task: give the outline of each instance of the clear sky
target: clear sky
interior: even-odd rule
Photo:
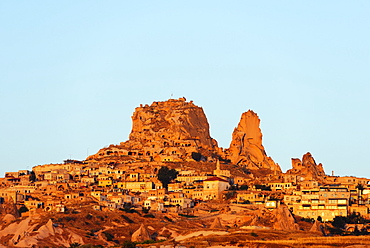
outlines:
[[[233,129],[237,126],[242,113],[252,108],[260,117],[265,150],[285,171],[291,168],[290,158],[301,158],[304,153],[311,152],[318,163],[322,163],[327,174],[334,170],[336,175],[351,175],[370,178],[369,146],[370,132],[370,1],[215,1],[80,1],[0,1],[0,176],[5,172],[31,168],[37,164],[58,163],[70,158],[82,160],[106,146],[127,140],[131,127],[131,116],[136,106],[184,96],[203,108],[210,124],[212,137],[216,139],[221,147],[228,147]]]

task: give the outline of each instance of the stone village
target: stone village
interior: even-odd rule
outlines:
[[[331,221],[337,216],[346,216],[355,213],[369,219],[370,195],[369,179],[350,176],[341,177],[325,174],[322,164],[317,164],[310,153],[304,154],[302,159],[292,158],[292,169],[283,173],[278,165],[266,153],[262,144],[262,135],[257,114],[250,110],[242,114],[241,120],[233,132],[230,147],[226,149],[218,147],[217,141],[210,137],[209,126],[202,108],[195,105],[184,98],[179,98],[137,107],[132,117],[132,130],[128,141],[106,147],[82,161],[68,159],[59,164],[37,165],[30,170],[21,170],[14,172],[6,172],[4,178],[0,178],[0,205],[9,202],[14,204],[23,217],[48,212],[62,213],[73,207],[83,205],[102,212],[117,211],[128,207],[149,212],[159,212],[192,215],[199,215],[200,210],[194,207],[205,202],[224,203],[230,208],[237,206],[245,206],[260,209],[274,210],[283,206],[296,216],[314,220]],[[165,185],[158,178],[161,168],[172,169],[177,172],[175,178]]]

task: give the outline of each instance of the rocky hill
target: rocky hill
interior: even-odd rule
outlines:
[[[281,173],[280,166],[273,161],[271,157],[268,157],[262,143],[262,133],[259,126],[260,120],[255,112],[250,110],[242,114],[240,122],[232,134],[232,141],[229,148],[224,150],[218,147],[217,141],[210,136],[209,125],[205,114],[202,108],[195,105],[192,101],[187,102],[185,98],[171,99],[161,102],[154,102],[150,105],[141,106],[136,108],[132,116],[132,129],[128,140],[117,145],[110,145],[109,147],[101,149],[98,153],[87,158],[87,160],[129,160],[145,162],[180,162],[203,161],[214,162],[218,159],[228,160],[233,164],[252,170],[265,169],[275,172]]]
[[[210,136],[208,121],[202,108],[195,105],[192,101],[188,102],[184,97],[179,99],[172,99],[162,102],[153,102],[150,106],[148,105],[137,107],[132,117],[132,130],[129,137],[129,140],[118,145],[102,149],[95,155],[89,157],[88,159],[94,159],[113,155],[130,156],[134,158],[146,161],[164,161],[168,162],[173,161],[177,162],[182,161],[207,160],[219,156],[220,150],[215,139]]]

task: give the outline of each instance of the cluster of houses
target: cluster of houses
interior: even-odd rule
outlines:
[[[178,170],[178,175],[175,181],[171,182],[166,190],[158,179],[157,174],[163,163],[144,163],[110,164],[102,165],[98,163],[72,160],[67,160],[62,164],[52,164],[36,166],[31,171],[23,170],[16,172],[7,172],[4,178],[0,178],[0,205],[9,200],[16,204],[19,209],[23,209],[24,215],[40,211],[49,211],[64,212],[72,206],[89,206],[96,210],[112,210],[133,207],[155,211],[183,211],[194,207],[198,202],[215,200],[228,202],[234,204],[252,205],[258,207],[275,208],[285,203],[294,214],[305,218],[316,219],[320,216],[323,221],[330,221],[336,216],[346,216],[351,213],[356,212],[367,218],[370,204],[369,199],[370,189],[367,178],[326,176],[324,184],[314,180],[307,180],[289,175],[283,176],[278,180],[272,181],[266,181],[263,185],[255,184],[253,180],[242,177],[233,177],[229,170],[222,170],[218,160],[215,170],[208,172],[201,172],[194,170]]]

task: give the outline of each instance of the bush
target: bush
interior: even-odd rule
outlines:
[[[144,207],[143,206],[142,211],[144,214],[148,214],[150,210],[151,207],[146,208]]]
[[[103,232],[103,233],[105,236],[107,241],[112,241],[114,237],[115,236],[108,232]]]
[[[164,166],[162,166],[158,171],[157,177],[159,181],[161,181],[162,184],[164,188],[168,189],[168,184],[177,177],[178,173],[179,172],[174,169],[169,169],[168,167]]]
[[[80,248],[105,248],[101,245],[97,245],[88,244],[80,246]]]
[[[21,206],[18,211],[19,211],[20,214],[26,212],[30,211],[29,210],[26,206]]]
[[[188,218],[194,218],[198,216],[191,215],[181,214],[177,214],[180,216]]]
[[[302,221],[304,221],[309,223],[313,223],[316,221],[312,218],[306,218],[302,217],[301,220]]]
[[[170,222],[173,222],[173,220],[166,216],[164,216],[165,219]]]
[[[341,216],[337,216],[333,219],[332,224],[335,228],[342,229],[345,227],[346,222],[346,218]]]
[[[152,214],[147,214],[142,217],[150,218],[154,218],[156,217]]]
[[[136,246],[136,242],[128,241],[124,241],[122,245],[122,248],[135,248]]]
[[[242,190],[248,190],[249,186],[248,188],[248,185],[241,185],[239,189]]]
[[[81,244],[75,242],[75,243],[70,244],[70,247],[68,248],[74,248],[81,247]]]
[[[136,223],[128,217],[124,215],[121,215],[122,218],[126,221],[131,224],[132,223]]]

